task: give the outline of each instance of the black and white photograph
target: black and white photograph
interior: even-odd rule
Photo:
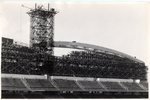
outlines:
[[[148,50],[150,50],[148,46],[150,33],[150,2],[116,2],[84,1],[1,1],[0,3],[0,18],[1,48],[1,99],[137,99],[148,99],[149,90],[148,88],[149,56]]]

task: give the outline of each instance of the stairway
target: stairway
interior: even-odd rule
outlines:
[[[29,91],[32,91],[30,87],[28,85],[25,79],[21,78],[21,80],[22,82]]]

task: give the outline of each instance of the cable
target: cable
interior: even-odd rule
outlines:
[[[22,27],[21,28],[22,24],[22,8],[21,6],[20,13],[20,42],[21,40]]]

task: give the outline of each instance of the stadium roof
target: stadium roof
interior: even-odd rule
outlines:
[[[109,54],[113,54],[118,56],[128,58],[135,61],[140,63],[144,63],[144,62],[138,59],[136,59],[136,58],[121,52],[107,48],[103,47],[90,44],[75,42],[76,41],[71,42],[61,41],[55,41],[54,43],[54,47],[70,48],[77,49],[86,50],[95,51],[99,51],[104,52]]]

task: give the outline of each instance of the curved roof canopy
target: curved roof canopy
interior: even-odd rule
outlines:
[[[104,52],[108,54],[116,55],[124,58],[128,58],[136,62],[143,63],[144,63],[144,62],[133,57],[124,53],[118,51],[103,47],[89,44],[76,42],[75,41],[71,42],[61,41],[55,41],[54,43],[54,47],[69,48],[78,49],[91,51],[95,52],[93,51],[100,52]]]

